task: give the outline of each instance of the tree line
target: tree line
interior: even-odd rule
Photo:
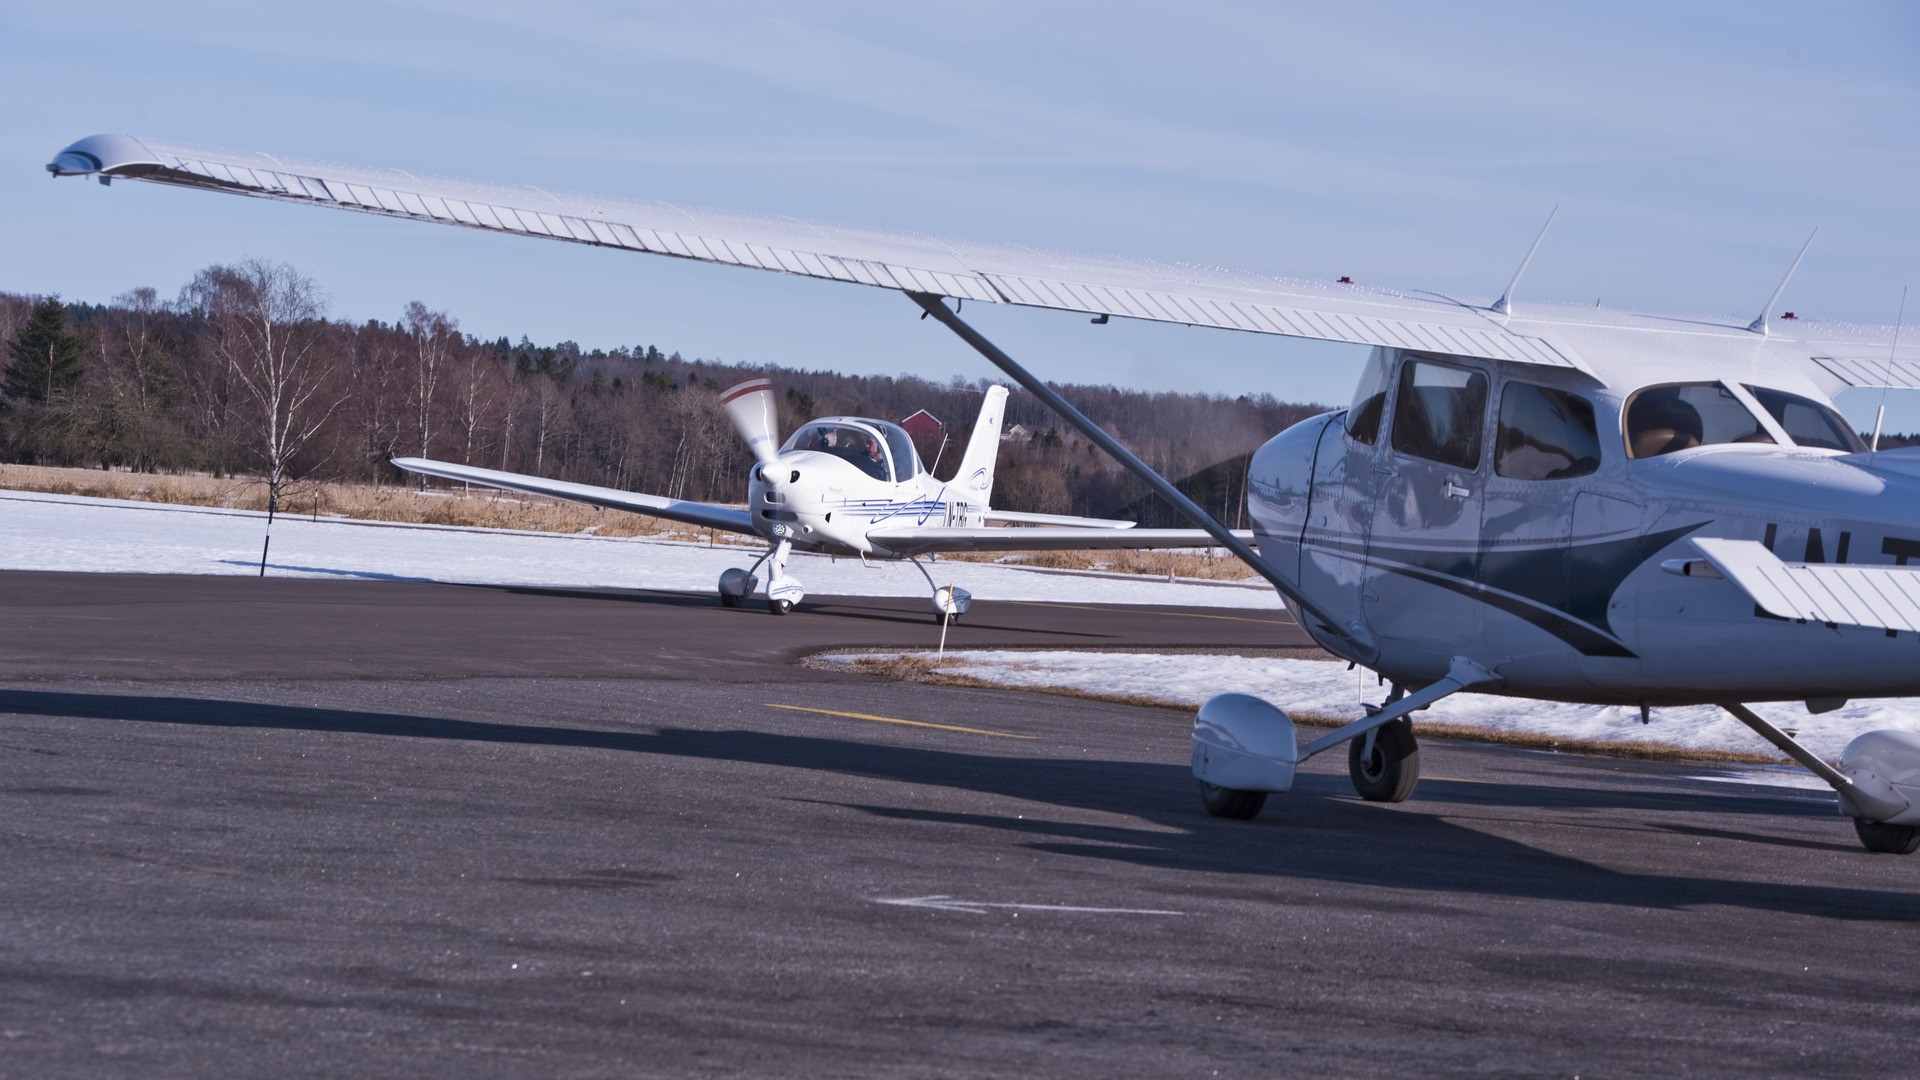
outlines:
[[[309,479],[424,484],[389,465],[393,456],[420,456],[687,499],[737,502],[752,460],[716,401],[720,390],[760,373],[774,380],[783,432],[819,415],[857,415],[899,421],[922,408],[945,423],[946,437],[919,446],[925,462],[944,478],[956,468],[987,383],[731,365],[662,351],[653,344],[585,351],[573,342],[482,340],[461,332],[455,315],[411,301],[393,322],[354,323],[327,319],[322,291],[310,277],[285,264],[254,260],[201,270],[168,302],[153,288],[136,288],[103,305],[0,293],[0,458],[19,463],[260,477],[275,504],[289,484]],[[1105,386],[1061,386],[1064,396],[1164,475],[1188,479],[1188,492],[1225,520],[1244,523],[1244,458],[1268,436],[1323,407],[1285,403],[1265,394],[1236,397],[1140,392]],[[1140,485],[1029,395],[1014,391],[1005,424],[1027,436],[1003,441],[994,502],[1001,508],[1101,516],[1125,512],[1150,524],[1176,523]]]

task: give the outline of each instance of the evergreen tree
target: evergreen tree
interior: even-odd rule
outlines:
[[[13,363],[0,390],[9,403],[33,402],[46,403],[53,396],[78,386],[82,375],[81,339],[67,330],[67,310],[56,296],[50,296],[33,305],[27,323],[9,349]]]

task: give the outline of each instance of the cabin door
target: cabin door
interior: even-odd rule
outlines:
[[[1383,648],[1383,659],[1402,670],[1434,665],[1442,673],[1453,655],[1477,655],[1484,620],[1479,588],[1484,484],[1488,468],[1485,450],[1490,373],[1469,361],[1407,355],[1399,365],[1386,437],[1371,467],[1380,480],[1367,539],[1367,579],[1360,594],[1367,624]]]

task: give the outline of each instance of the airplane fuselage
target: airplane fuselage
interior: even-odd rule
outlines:
[[[1742,404],[1755,416],[1749,436],[1636,457],[1623,413],[1637,389],[1600,387],[1584,376],[1543,377],[1538,368],[1436,357],[1449,373],[1478,374],[1485,407],[1478,416],[1452,418],[1462,437],[1443,449],[1394,431],[1411,413],[1397,398],[1411,391],[1399,365],[1423,357],[1380,349],[1373,364],[1383,374],[1384,400],[1370,416],[1349,410],[1311,418],[1275,436],[1256,453],[1249,474],[1249,506],[1261,554],[1297,577],[1306,595],[1378,645],[1371,666],[1393,681],[1417,686],[1440,679],[1455,656],[1473,656],[1506,678],[1500,693],[1565,701],[1664,704],[1823,699],[1920,694],[1920,639],[1914,633],[1785,619],[1768,614],[1734,584],[1707,570],[1691,538],[1753,539],[1789,562],[1920,565],[1920,451],[1872,453],[1793,444],[1786,423],[1769,423],[1753,388],[1737,380],[1674,380],[1711,389],[1735,418]],[[1592,406],[1595,454],[1557,470],[1524,460],[1534,448],[1506,425],[1500,404],[1511,394],[1543,396]],[[1353,651],[1347,641],[1301,620],[1336,655]],[[1808,441],[1838,439],[1823,428]],[[1818,401],[1805,386],[1787,389]]]
[[[965,523],[967,507],[954,501],[946,485],[925,474],[897,483],[875,480],[850,463],[818,452],[801,450],[782,453],[776,463],[755,468],[749,483],[748,503],[756,530],[771,541],[790,539],[795,549],[847,556],[894,557],[872,535],[891,524],[909,526]]]

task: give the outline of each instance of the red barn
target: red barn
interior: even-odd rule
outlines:
[[[939,456],[945,437],[944,425],[923,408],[904,419],[900,424],[910,435],[926,467],[931,468]]]

